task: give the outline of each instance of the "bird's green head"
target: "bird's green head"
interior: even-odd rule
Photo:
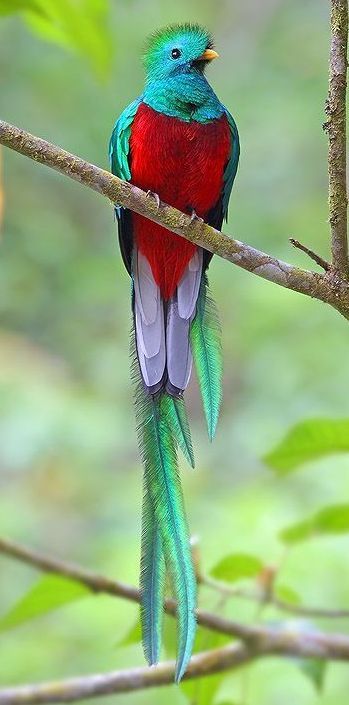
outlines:
[[[196,75],[203,72],[206,65],[219,55],[213,49],[212,37],[206,29],[196,24],[186,24],[171,25],[151,35],[148,41],[144,57],[144,63],[148,82],[169,80],[184,74]]]

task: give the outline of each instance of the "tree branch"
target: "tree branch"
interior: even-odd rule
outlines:
[[[325,107],[327,118],[324,128],[327,132],[329,141],[328,162],[329,184],[329,216],[331,232],[332,258],[333,267],[346,279],[348,275],[347,211],[346,162],[346,95],[347,55],[348,27],[348,0],[331,0],[331,39],[329,77],[329,92]]]
[[[275,607],[281,611],[289,613],[299,617],[317,618],[326,619],[349,619],[349,610],[338,608],[335,609],[294,604],[281,599],[274,594],[272,589],[268,590],[259,589],[255,590],[248,590],[244,588],[233,586],[223,581],[214,579],[210,576],[200,575],[199,582],[217,592],[226,598],[235,597],[241,598],[267,606],[271,606]]]
[[[331,267],[330,263],[323,259],[320,255],[316,253],[305,245],[301,243],[296,239],[292,238],[288,238],[293,247],[302,251],[306,254],[322,268],[326,271],[330,271]]]
[[[0,690],[0,705],[35,705],[40,703],[71,702],[82,699],[118,693],[132,692],[137,690],[165,685],[173,683],[175,668],[175,663],[171,661],[162,663],[154,667],[133,668],[128,670],[70,678],[66,680],[29,685]],[[242,644],[232,644],[225,647],[193,655],[184,679],[191,679],[236,668],[252,660],[254,656],[252,651]]]
[[[307,631],[299,633],[289,630],[273,630],[265,627],[253,644],[230,644],[222,648],[199,653],[192,657],[184,679],[192,679],[237,668],[257,658],[271,655],[287,657],[291,656],[300,658],[342,661],[349,661],[349,638],[339,635],[329,635]],[[46,703],[69,702],[110,694],[130,692],[151,687],[159,687],[173,682],[175,665],[173,661],[163,663],[151,668],[146,667],[108,673],[83,676],[65,680],[8,688],[0,690],[0,705],[36,705]]]
[[[27,548],[4,538],[0,538],[0,553],[9,556],[34,567],[42,571],[64,576],[81,583],[95,593],[104,593],[129,600],[138,603],[140,602],[140,594],[137,588],[125,584],[88,571],[78,566],[60,561]],[[202,610],[197,610],[196,614],[198,623],[209,630],[217,632],[247,640],[255,638],[256,633],[254,628]],[[165,611],[172,616],[176,616],[176,602],[168,598],[165,602]]]
[[[172,207],[161,202],[159,206],[140,189],[66,151],[3,121],[0,121],[0,143],[44,165],[48,166],[103,195],[113,202],[125,207],[144,216],[192,242],[220,256],[238,266],[271,282],[330,304],[349,320],[349,287],[347,282],[327,274],[322,274],[300,269],[275,258],[246,244],[225,235],[206,224],[183,213]]]
[[[7,539],[0,538],[0,553],[8,556],[42,571],[59,575],[75,580],[88,588],[95,593],[103,593],[135,602],[140,602],[140,594],[137,588],[86,570],[78,566],[64,562],[33,550]],[[204,610],[196,610],[198,625],[222,634],[239,638],[254,651],[255,647],[264,643],[273,644],[273,650],[276,643],[280,645],[284,635],[286,639],[284,643],[290,645],[289,632],[279,627],[275,630],[265,625],[252,625],[239,623]],[[342,649],[343,658],[349,660],[349,638],[336,635],[329,635],[316,633],[316,639],[323,638],[325,643],[333,638],[334,641],[330,648],[335,655],[337,647]],[[227,594],[229,586],[209,578],[201,577],[199,582]],[[176,616],[176,602],[168,599],[165,602],[165,611],[172,616]],[[329,611],[324,614],[322,609],[320,614],[316,614],[317,610],[315,607],[313,616],[332,616]],[[279,609],[288,609],[289,605],[280,601]],[[293,627],[292,632],[293,636],[298,634]],[[303,632],[299,632],[298,636],[300,640]],[[248,595],[248,599],[256,599],[250,595]],[[340,616],[348,616],[347,612]],[[233,594],[230,588],[229,595]],[[311,638],[315,638],[313,632]],[[277,643],[275,640],[277,634]]]

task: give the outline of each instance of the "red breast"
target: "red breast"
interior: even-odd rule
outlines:
[[[222,191],[224,171],[229,157],[231,146],[230,130],[226,116],[208,123],[188,122],[159,113],[143,103],[139,107],[133,123],[130,141],[130,156],[132,183],[145,190],[150,190],[158,194],[162,200],[184,212],[191,213],[194,209],[198,216],[206,219],[210,210],[216,205]],[[161,289],[163,297],[167,299],[172,296],[185,268],[195,251],[195,245],[157,225],[137,214],[133,214],[134,233],[137,245],[150,263],[154,277]]]

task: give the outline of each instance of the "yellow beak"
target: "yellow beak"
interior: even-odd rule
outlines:
[[[201,56],[199,56],[197,60],[199,60],[210,61],[219,57],[219,54],[215,51],[212,49],[206,49]]]

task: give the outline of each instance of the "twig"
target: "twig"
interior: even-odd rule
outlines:
[[[349,610],[345,609],[334,609],[318,607],[314,607],[290,603],[279,598],[271,591],[266,593],[262,590],[249,590],[231,585],[225,582],[215,579],[210,576],[206,576],[200,575],[200,583],[214,590],[227,597],[236,597],[248,600],[254,602],[258,602],[266,606],[270,605],[275,607],[282,611],[301,617],[328,619],[344,619],[349,618]]]
[[[331,231],[332,264],[335,270],[343,277],[348,277],[347,210],[346,161],[346,87],[347,65],[348,15],[348,0],[331,0],[331,37],[329,79],[329,92],[325,107],[327,118],[324,128],[327,132],[329,141],[328,161],[329,183],[329,216]]]
[[[331,266],[329,262],[328,262],[319,255],[301,243],[297,239],[289,238],[291,244],[296,248],[302,251],[306,254],[322,268],[326,271],[331,271]]]
[[[137,588],[125,584],[88,571],[78,566],[55,559],[32,550],[4,538],[0,538],[0,553],[9,556],[45,572],[49,572],[75,580],[89,588],[94,593],[104,593],[129,600],[138,603],[140,599],[140,594]],[[213,631],[247,640],[255,638],[256,634],[253,628],[202,610],[197,610],[197,621],[202,626]],[[174,617],[176,613],[176,604],[174,600],[167,599],[165,603],[165,611]]]
[[[0,123],[0,143],[40,163],[50,167],[107,197],[112,201],[144,216],[192,242],[220,256],[238,266],[265,279],[281,286],[328,303],[341,313],[345,318],[349,319],[349,288],[347,282],[321,274],[297,268],[239,241],[221,233],[198,219],[192,220],[191,217],[161,202],[159,207],[154,199],[149,199],[142,190],[44,140],[30,134],[1,120]]]
[[[345,619],[349,618],[349,610],[343,609],[334,609],[319,607],[313,607],[304,605],[292,604],[282,600],[274,596],[270,602],[281,610],[298,616],[303,617],[326,619]]]
[[[42,571],[57,574],[76,581],[86,586],[94,593],[103,593],[122,598],[138,603],[140,599],[139,590],[134,587],[92,572],[75,565],[45,555],[4,538],[0,538],[0,553],[32,566]],[[226,635],[240,638],[251,646],[267,637],[274,634],[274,630],[269,630],[266,626],[241,624],[203,610],[197,610],[197,620],[200,625],[206,628]],[[226,584],[206,576],[200,575],[200,582],[221,592],[225,595],[232,595],[246,597],[254,600],[258,599],[255,595],[249,594],[236,589]],[[345,611],[333,611],[319,610],[313,609],[319,614],[307,616],[349,616]],[[176,613],[176,603],[172,600],[165,600],[165,610],[174,617]],[[278,606],[292,610],[294,606],[278,600]]]

